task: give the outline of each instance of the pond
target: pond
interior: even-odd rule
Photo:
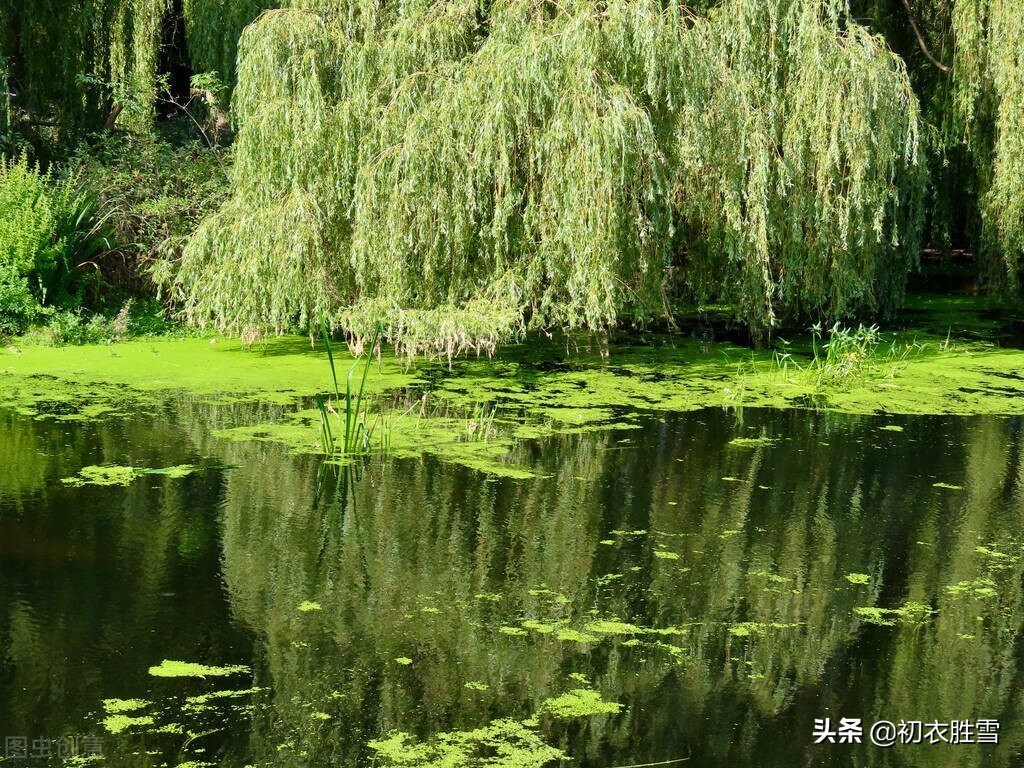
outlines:
[[[433,458],[371,459],[343,468],[271,443],[223,439],[212,428],[273,421],[276,405],[220,404],[176,394],[133,414],[70,422],[0,411],[0,727],[8,765],[205,766],[573,765],[588,768],[656,764],[690,766],[1018,766],[1024,742],[1024,684],[1019,639],[1024,611],[1024,474],[1019,416],[857,416],[805,410],[739,409],[641,415],[621,428],[518,441],[513,458],[537,477],[503,477]],[[906,724],[887,749],[870,743],[881,721]],[[159,472],[89,470],[100,466],[148,468]]]

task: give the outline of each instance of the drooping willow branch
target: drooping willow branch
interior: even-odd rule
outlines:
[[[384,2],[322,0],[266,13],[242,35],[234,110],[237,123],[233,198],[191,239],[176,287],[192,320],[239,332],[280,331],[323,317],[358,334],[382,322],[390,337],[414,351],[480,349],[529,327],[606,328],[623,322],[644,323],[665,312],[666,295],[727,302],[752,326],[769,329],[782,315],[846,315],[864,308],[889,309],[899,303],[919,234],[918,107],[902,62],[877,38],[849,17],[844,0],[728,0],[702,17],[656,0],[495,0],[482,35],[476,0]]]

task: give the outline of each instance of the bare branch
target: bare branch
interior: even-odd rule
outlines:
[[[935,58],[930,51],[916,22],[916,20],[908,0],[902,0],[902,3],[907,13],[910,23],[918,42],[919,46],[926,57],[932,64],[942,71],[947,73],[951,71],[951,67],[945,65]]]

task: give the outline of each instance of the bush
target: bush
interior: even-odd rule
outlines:
[[[30,345],[51,346],[93,344],[109,344],[134,338],[149,336],[162,336],[171,333],[180,334],[185,330],[182,326],[169,323],[166,318],[166,312],[158,301],[128,299],[117,312],[95,313],[85,310],[57,310],[47,317],[45,325],[39,325],[29,328],[22,337],[22,341]]]
[[[84,145],[69,162],[68,174],[75,177],[99,202],[103,215],[116,223],[112,249],[98,265],[108,286],[107,302],[117,306],[128,297],[158,296],[160,282],[174,271],[185,241],[202,219],[221,205],[228,189],[227,164],[224,151],[191,141],[179,144],[157,138],[110,134],[98,138],[91,146]]]
[[[33,165],[24,156],[18,159],[0,161],[0,332],[9,334],[21,331],[31,322],[57,308],[69,308],[80,303],[85,287],[83,267],[108,243],[104,221],[96,216],[96,199],[80,188],[74,174],[59,179]]]

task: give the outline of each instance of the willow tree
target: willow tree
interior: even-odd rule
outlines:
[[[238,40],[244,28],[264,10],[278,6],[276,0],[181,0],[181,12],[184,23],[187,54],[191,68],[196,72],[215,72],[229,87],[234,81]]]
[[[1013,289],[1019,288],[1019,263],[1024,247],[1024,69],[1024,5],[1006,0],[909,0],[890,9],[883,0],[854,0],[856,13],[871,20],[905,59],[923,106],[924,146],[930,167],[930,188],[926,204],[928,212],[928,243],[944,251],[956,246],[970,249],[980,256],[978,266]]]
[[[846,18],[840,3],[738,3],[723,4],[693,30],[701,55],[693,56],[686,109],[682,109],[676,167],[689,253],[685,278],[700,297],[731,300],[751,324],[770,324],[779,311],[842,317],[864,308],[891,311],[902,299],[906,271],[916,263],[920,224],[920,195],[924,185],[918,157],[918,107],[903,65],[882,40]]]
[[[1012,0],[949,0],[944,4],[951,14],[955,45],[954,62],[952,66],[955,120],[951,140],[964,142],[970,151],[978,180],[978,205],[981,221],[979,237],[980,251],[1004,264],[1011,287],[1018,287],[1020,262],[1024,254],[1024,7]]]
[[[227,83],[234,77],[234,47],[242,28],[270,3],[265,0],[95,0],[80,0],[71,7],[59,0],[0,0],[0,82],[6,83],[4,103],[0,104],[0,125],[6,124],[14,114],[20,127],[30,134],[42,128],[53,128],[59,139],[69,143],[105,125],[147,130],[155,114],[160,59],[168,26],[174,24],[179,13],[188,33],[186,44],[193,72],[217,71]]]
[[[150,85],[155,74],[165,0],[84,0],[72,11],[56,0],[0,0],[0,51],[4,53],[12,109],[17,110],[26,128],[53,127],[66,139],[102,125],[110,109],[104,93],[83,87],[83,78],[110,84],[112,88],[144,88]]]
[[[265,14],[245,31],[240,44],[235,112],[238,129],[232,199],[194,235],[176,283],[192,320],[240,333],[279,331],[323,317],[359,336],[379,321],[409,350],[451,351],[489,344],[529,327],[602,328],[668,314],[675,295],[731,302],[754,327],[771,327],[781,312],[840,314],[897,303],[914,252],[920,179],[917,162],[918,108],[901,61],[849,16],[843,0],[730,0],[703,17],[659,0],[477,1],[380,3],[296,1],[290,8]]]

